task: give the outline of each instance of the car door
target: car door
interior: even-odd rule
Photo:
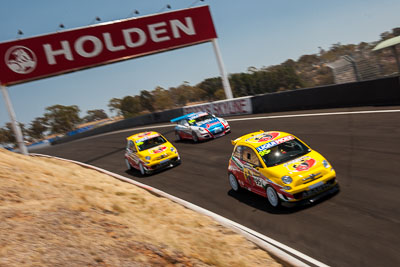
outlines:
[[[256,153],[252,148],[247,146],[243,146],[242,153],[242,159],[244,163],[243,167],[243,171],[244,181],[247,187],[252,191],[261,195],[265,194],[265,183],[261,177],[259,170],[262,166],[258,157]]]
[[[137,149],[133,141],[129,139],[126,150],[127,157],[129,161],[130,162],[132,167],[137,168],[139,168],[139,158],[137,154]]]
[[[182,120],[180,121],[179,121],[176,128],[178,132],[180,132],[182,138],[187,138],[185,139],[191,138],[191,130],[188,122],[186,121],[188,120]]]

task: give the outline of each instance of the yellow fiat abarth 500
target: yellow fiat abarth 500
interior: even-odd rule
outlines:
[[[135,169],[139,170],[142,175],[149,174],[157,170],[175,166],[180,164],[181,160],[178,152],[176,148],[163,136],[160,133],[152,131],[138,133],[127,137],[127,145],[125,155],[125,159],[127,166],[130,170]]]
[[[234,148],[232,155],[229,161],[228,172],[229,183],[234,191],[239,191],[241,187],[267,198],[269,203],[273,207],[277,207],[283,202],[293,202],[297,203],[303,201],[313,202],[325,195],[336,192],[339,188],[336,179],[336,175],[335,171],[328,161],[320,154],[312,149],[299,139],[293,135],[288,133],[277,131],[271,131],[265,132],[261,130],[260,131],[247,134],[232,141]]]

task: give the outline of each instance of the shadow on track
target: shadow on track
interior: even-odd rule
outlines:
[[[226,193],[230,196],[247,205],[262,211],[273,214],[291,214],[307,209],[311,208],[324,202],[328,200],[337,195],[340,191],[330,195],[323,197],[314,203],[306,202],[295,204],[290,203],[286,203],[278,208],[274,208],[269,205],[267,199],[261,196],[246,190],[241,190],[240,192],[236,192],[231,189]]]
[[[125,150],[125,147],[121,148],[119,148],[110,152],[104,154],[93,158],[86,161],[83,163],[89,164],[94,162],[98,160],[109,156],[117,153],[121,153],[120,152]]]
[[[130,170],[126,170],[125,173],[136,178],[145,178],[150,177],[161,174],[172,169],[179,167],[182,164],[180,164],[173,167],[169,167],[164,169],[160,169],[152,172],[151,174],[143,175],[141,174],[139,170],[135,169]]]

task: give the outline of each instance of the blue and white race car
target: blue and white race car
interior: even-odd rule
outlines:
[[[175,135],[178,140],[187,139],[191,139],[195,142],[208,139],[219,137],[224,135],[230,132],[230,127],[228,123],[225,119],[217,117],[209,113],[205,112],[196,112],[172,119],[171,122],[176,122],[177,124],[175,128]]]

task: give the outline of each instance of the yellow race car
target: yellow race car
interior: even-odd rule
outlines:
[[[157,170],[175,166],[180,164],[181,160],[178,152],[176,148],[163,136],[159,132],[149,131],[135,134],[127,137],[127,145],[125,155],[125,159],[128,169],[138,169],[142,175],[149,174]]]
[[[273,207],[277,207],[283,202],[298,202],[303,201],[313,202],[325,195],[338,191],[338,187],[335,171],[329,162],[320,154],[312,149],[298,138],[291,134],[278,131],[271,131],[265,132],[261,130],[240,137],[232,141],[234,148],[232,155],[229,161],[228,172],[229,184],[234,191],[239,191],[241,187],[267,198],[269,203]]]

